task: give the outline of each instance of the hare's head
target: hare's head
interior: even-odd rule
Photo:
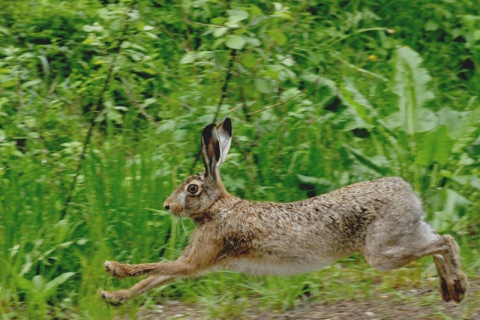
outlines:
[[[188,177],[165,201],[164,206],[169,212],[175,215],[189,217],[194,219],[198,219],[216,202],[223,196],[227,194],[221,180],[219,169],[221,164],[225,161],[226,156],[230,147],[232,138],[232,124],[230,119],[228,117],[218,125],[212,124],[205,127],[202,133],[202,137],[201,146],[205,171],[199,174]]]

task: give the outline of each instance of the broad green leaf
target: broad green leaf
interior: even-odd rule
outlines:
[[[447,127],[449,132],[450,137],[454,140],[453,152],[456,153],[468,146],[477,138],[480,125],[480,108],[477,108],[471,111],[458,111],[445,107],[437,111],[439,125],[443,125]]]
[[[237,24],[238,27],[240,25],[237,23],[245,19],[245,17],[239,16],[231,16],[231,18],[230,16],[226,25],[230,25]]]
[[[37,292],[43,292],[45,288],[45,280],[42,275],[36,275],[31,279],[33,286],[33,290]]]
[[[0,32],[7,36],[10,36],[10,33],[8,29],[2,26],[0,26]]]
[[[21,276],[18,276],[17,279],[17,284],[20,289],[27,291],[33,291],[35,287],[34,286],[33,282]]]
[[[228,20],[225,24],[227,26],[231,28],[239,28],[240,26],[240,22],[248,18],[250,14],[246,11],[242,10],[227,10],[227,11],[229,15]]]
[[[352,147],[344,143],[344,147],[361,163],[366,167],[372,170],[382,176],[386,175],[389,170],[389,164],[386,158],[382,156],[372,157],[365,156],[362,151]]]
[[[348,78],[346,76],[340,86],[340,97],[346,106],[348,106],[354,118],[356,124],[356,128],[360,128],[371,129],[373,126],[373,120],[372,116],[376,116],[376,112],[370,103],[355,86],[353,82]]]
[[[26,88],[29,87],[33,86],[42,82],[42,80],[40,79],[36,79],[29,81],[22,84],[22,87]]]
[[[417,112],[416,131],[414,132],[424,132],[434,130],[438,125],[438,118],[436,113],[432,110],[426,108],[422,108]],[[394,113],[387,117],[386,117],[384,122],[388,129],[401,129],[406,132],[405,123],[405,116],[400,111]]]
[[[225,52],[224,50],[220,51],[215,51],[214,54],[215,64],[217,67],[224,68],[228,66],[229,62],[229,57]]]
[[[241,57],[241,61],[244,66],[248,68],[251,68],[258,64],[258,63],[254,55],[249,53],[248,53],[246,54],[245,54]]]
[[[196,58],[196,56],[194,52],[190,52],[186,54],[185,54],[180,61],[180,64],[188,64],[194,62]]]
[[[225,23],[225,27],[226,25],[227,27],[232,29],[236,29],[240,27],[240,23],[239,22],[234,20],[235,19],[230,19]]]
[[[87,44],[85,45],[90,44],[96,42],[96,39],[89,37],[88,37],[81,43],[83,44]]]
[[[225,43],[227,47],[233,49],[238,49],[236,50],[242,49],[245,45],[245,40],[243,36],[235,35],[228,35],[226,38],[226,39]]]
[[[251,46],[253,47],[257,47],[261,45],[261,41],[257,38],[249,37],[244,37],[246,42]]]
[[[472,113],[466,111],[463,112],[459,111],[453,110],[447,107],[444,107],[437,112],[439,125],[443,125],[447,127],[451,137],[455,139],[459,139],[464,133],[469,127],[464,125],[470,121],[468,121]]]
[[[467,207],[471,205],[471,201],[466,198],[457,191],[450,189],[440,189],[432,196],[427,201],[433,209],[434,213],[431,218],[432,227],[439,232],[447,230],[460,221],[460,211],[464,211]]]
[[[51,280],[45,285],[45,290],[48,296],[49,295],[50,295],[55,288],[67,281],[70,278],[76,273],[72,272],[66,272]]]
[[[265,79],[255,79],[255,85],[258,90],[262,93],[272,93],[273,91],[273,86],[271,82]]]
[[[428,85],[431,78],[426,70],[421,67],[422,60],[418,53],[408,47],[403,47],[396,50],[394,62],[395,72],[393,83],[393,91],[398,97],[398,106],[400,114],[400,127],[410,135],[429,130],[421,123],[425,120],[422,117],[422,111],[426,102],[434,98],[433,92],[429,90]]]
[[[248,18],[249,17],[249,13],[247,11],[243,10],[227,10],[227,14],[228,13],[230,17],[236,17],[234,18],[239,19],[241,19],[236,21],[240,21]]]
[[[81,246],[89,242],[91,240],[84,238],[80,238],[82,239],[77,240],[77,244],[80,246]]]
[[[264,14],[262,10],[257,6],[253,4],[250,4],[250,15],[253,17],[263,16]]]
[[[286,100],[291,99],[297,97],[301,94],[301,92],[298,88],[292,87],[282,92],[282,93],[280,96],[281,100]]]
[[[155,98],[148,98],[144,100],[142,104],[141,103],[142,108],[146,108],[151,105],[157,103],[157,99]]]
[[[16,85],[17,85],[18,81],[17,79],[13,78],[11,79],[10,79],[6,81],[2,81],[0,84],[1,87],[3,88],[7,88],[12,87]]]
[[[473,32],[473,36],[474,42],[480,41],[480,30],[476,30]]]
[[[228,28],[224,27],[215,27],[214,32],[213,30],[213,34],[215,37],[219,37],[225,34],[228,30]]]
[[[278,65],[267,65],[265,69],[264,75],[272,79],[276,79],[275,80],[279,79],[280,72],[282,71],[282,66]]]
[[[450,178],[461,185],[469,185],[479,190],[480,190],[480,179],[479,177],[471,176],[455,176]]]
[[[287,38],[284,33],[276,30],[272,30],[268,32],[269,36],[274,40],[277,45],[282,46],[286,44],[287,42]]]
[[[222,25],[221,24],[225,23],[226,19],[227,18],[221,17],[216,17],[217,18],[213,18],[211,21],[212,24]]]
[[[478,177],[471,177],[470,184],[472,186],[479,190],[480,190],[480,178]]]
[[[223,37],[221,38],[216,39],[212,46],[214,49],[217,48],[217,47],[225,42],[225,40]]]
[[[438,24],[434,21],[430,20],[426,22],[424,27],[426,31],[433,31],[438,30]]]
[[[434,163],[438,163],[442,165],[446,164],[449,160],[452,151],[453,141],[448,134],[448,130],[446,126],[441,126],[435,130],[422,133],[418,136],[417,143],[417,148],[418,148],[415,161],[416,163],[424,166],[428,166]]]

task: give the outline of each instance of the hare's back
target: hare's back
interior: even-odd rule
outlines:
[[[356,183],[336,190],[318,197],[311,199],[312,205],[315,206],[334,208],[337,213],[341,215],[370,215],[381,217],[399,213],[405,210],[397,210],[401,208],[407,208],[414,211],[418,215],[418,211],[422,212],[422,204],[419,197],[412,189],[411,185],[404,180],[398,177],[389,177],[380,179]]]

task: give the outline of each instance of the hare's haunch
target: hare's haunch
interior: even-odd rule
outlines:
[[[193,219],[197,226],[189,244],[177,261],[140,264],[126,264],[110,261],[104,263],[105,270],[112,275],[118,277],[149,276],[129,289],[109,292],[101,291],[101,297],[112,302],[122,302],[158,286],[182,277],[194,277],[216,269],[225,269],[254,274],[269,274],[286,275],[312,271],[355,252],[360,252],[371,266],[380,270],[388,270],[401,267],[416,259],[429,255],[433,256],[440,280],[440,290],[444,300],[461,302],[468,287],[467,278],[461,270],[459,247],[450,235],[439,236],[425,221],[422,203],[409,184],[400,178],[393,177],[358,183],[309,199],[292,203],[253,202],[237,198],[226,191],[221,179],[219,168],[226,158],[232,139],[232,122],[227,118],[217,126],[213,124],[206,126],[202,134],[202,150],[205,172],[187,178],[164,202],[164,208],[174,215]]]

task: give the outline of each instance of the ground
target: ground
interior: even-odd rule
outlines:
[[[480,278],[470,282],[469,293],[461,304],[442,302],[439,291],[434,286],[420,290],[409,290],[390,292],[366,299],[353,300],[349,299],[326,302],[319,300],[301,302],[293,309],[283,312],[273,310],[265,310],[256,306],[254,297],[251,302],[250,307],[239,310],[235,309],[234,314],[220,311],[218,318],[215,314],[215,307],[207,310],[204,306],[196,305],[187,305],[179,301],[167,300],[163,304],[159,304],[142,309],[138,315],[138,319],[222,319],[345,319],[476,319],[480,319]],[[225,306],[218,306],[219,310]],[[129,319],[122,316],[120,319]]]

